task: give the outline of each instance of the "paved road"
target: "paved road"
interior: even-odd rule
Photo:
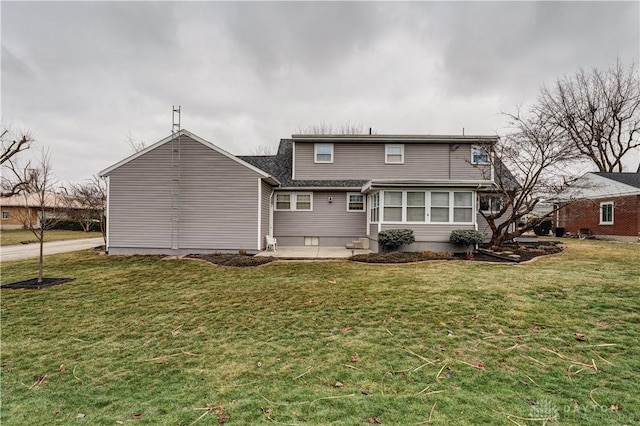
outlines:
[[[105,244],[102,238],[90,238],[86,239],[81,239],[61,241],[44,242],[44,254],[46,255],[62,253],[88,249]],[[39,243],[32,243],[30,244],[23,244],[6,246],[0,247],[0,262],[38,257],[39,255]]]

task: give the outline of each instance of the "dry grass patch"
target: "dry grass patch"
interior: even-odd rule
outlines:
[[[32,232],[28,230],[2,230],[0,233],[0,245],[3,246],[37,242],[36,238]],[[91,238],[97,238],[102,237],[102,233],[98,232],[66,231],[65,230],[49,230],[45,232],[45,242],[76,239]]]
[[[431,262],[403,265],[369,265],[343,261],[274,263],[258,268],[215,268],[199,262],[163,261],[158,257],[99,256],[91,251],[49,257],[47,274],[74,276],[75,282],[38,291],[2,291],[2,425],[71,423],[110,424],[135,421],[147,424],[346,424],[367,424],[370,418],[388,424],[542,424],[544,417],[549,424],[634,424],[640,416],[636,399],[640,354],[640,256],[637,246],[576,240],[567,242],[567,253],[526,265],[494,265],[475,262]],[[3,284],[31,276],[35,261],[3,263]]]

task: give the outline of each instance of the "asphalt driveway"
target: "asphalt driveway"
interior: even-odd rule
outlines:
[[[93,248],[104,244],[103,238],[90,238],[86,239],[81,239],[60,241],[44,242],[44,254],[47,255],[83,250]],[[0,262],[39,257],[39,243],[32,243],[30,244],[23,244],[6,246],[0,247]]]

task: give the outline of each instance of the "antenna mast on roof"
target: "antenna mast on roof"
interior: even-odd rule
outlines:
[[[171,145],[172,151],[172,161],[171,204],[172,209],[171,214],[172,227],[171,234],[171,249],[175,250],[179,249],[179,245],[180,229],[179,225],[180,199],[180,171],[181,137],[181,107],[172,106],[172,141]]]

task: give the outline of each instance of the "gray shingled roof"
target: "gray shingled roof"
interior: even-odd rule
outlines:
[[[292,180],[292,168],[293,140],[289,139],[281,139],[278,151],[276,155],[268,156],[237,156],[242,160],[270,174],[280,181],[282,187],[325,187],[348,188],[360,188],[368,181],[364,180]]]
[[[640,173],[626,172],[595,172],[594,174],[628,185],[632,186],[636,188],[640,188]]]

